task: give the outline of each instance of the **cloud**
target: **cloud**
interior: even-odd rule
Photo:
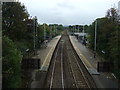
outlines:
[[[75,9],[75,6],[71,5],[70,4],[65,2],[60,2],[62,3],[57,3],[57,6],[62,8],[71,9]]]
[[[115,2],[117,6],[118,0],[18,0],[25,4],[26,8],[27,6],[28,11],[33,17],[36,16],[37,16],[41,24],[42,22],[47,23],[61,23],[65,25],[70,24],[91,24],[95,19],[99,17],[103,17],[104,16],[107,9],[111,8],[111,4],[112,6]]]

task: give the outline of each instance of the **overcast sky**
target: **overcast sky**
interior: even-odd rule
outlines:
[[[107,10],[115,6],[117,9],[118,5],[118,1],[120,0],[18,0],[21,2],[26,6],[27,10],[32,17],[37,16],[39,23],[44,23],[51,24],[55,23],[60,24],[67,25],[80,24],[78,25],[85,24],[90,24],[97,18],[105,16]]]

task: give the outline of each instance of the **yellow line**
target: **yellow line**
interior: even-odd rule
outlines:
[[[85,66],[88,66],[86,67],[88,69],[88,68],[93,68],[93,66],[90,64],[90,62],[86,59],[86,57],[81,53],[80,49],[78,49],[78,47],[74,47],[76,51],[78,51],[78,54],[82,60],[82,62],[84,63]],[[73,46],[77,46],[73,43],[73,41],[70,36],[70,39],[73,45]],[[80,54],[80,55],[79,55]]]
[[[56,44],[55,45],[55,46],[51,48],[44,61],[41,67],[42,69],[43,65],[44,67],[47,61],[48,57],[50,54],[53,48],[55,48]],[[58,42],[60,38],[56,41]]]
[[[44,66],[47,61],[47,59],[51,51],[54,47],[52,47],[46,57],[44,63],[43,61],[42,68]]]
[[[83,54],[82,54],[80,50],[77,50],[80,52],[81,56],[84,60],[87,66],[89,66],[89,68],[93,68],[93,67]],[[77,47],[77,49],[78,49],[78,48]]]

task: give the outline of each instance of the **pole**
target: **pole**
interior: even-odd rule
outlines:
[[[34,33],[34,55],[36,55],[36,47],[37,35],[37,17],[35,15],[34,22],[34,29],[33,27]]]
[[[35,17],[33,21],[34,21],[34,26],[33,30],[34,36],[33,40],[34,44],[34,56],[35,54]]]
[[[75,35],[75,26],[73,26],[73,35]]]
[[[54,24],[54,37],[56,33],[55,30],[56,32],[55,28],[56,28]]]
[[[94,58],[96,58],[96,45],[97,33],[97,21],[96,19],[95,26],[95,35],[94,48]]]
[[[50,26],[50,39],[52,39],[52,26]]]
[[[83,27],[83,42],[85,38],[84,37],[84,24]]]
[[[43,24],[44,28],[44,42],[46,39],[46,30],[45,23]]]
[[[78,27],[78,34],[79,32],[79,25]]]
[[[37,17],[35,15],[35,49],[37,49],[37,46],[38,42],[37,44],[38,40],[37,37],[38,39],[37,34]]]
[[[57,33],[57,25],[56,27],[55,31],[56,29],[56,35]]]
[[[75,27],[75,34],[76,32],[76,25]]]

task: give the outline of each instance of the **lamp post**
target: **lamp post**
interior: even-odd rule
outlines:
[[[57,24],[56,27],[55,31],[56,29],[56,36],[57,34]]]
[[[79,24],[78,26],[78,34],[79,32]]]
[[[52,39],[52,26],[50,26],[50,39]]]
[[[96,45],[97,33],[97,19],[95,22],[95,35],[94,48],[94,58],[96,58]]]
[[[54,37],[56,34],[56,28],[54,24]]]
[[[34,35],[34,55],[36,55],[36,43],[37,39],[36,41],[37,37],[37,17],[35,15],[34,22],[34,29],[33,27]]]
[[[83,26],[83,42],[85,38],[84,31],[84,24]]]
[[[75,26],[75,34],[76,32],[76,24]]]
[[[46,27],[44,22],[43,26],[44,30],[44,42],[46,39]]]

